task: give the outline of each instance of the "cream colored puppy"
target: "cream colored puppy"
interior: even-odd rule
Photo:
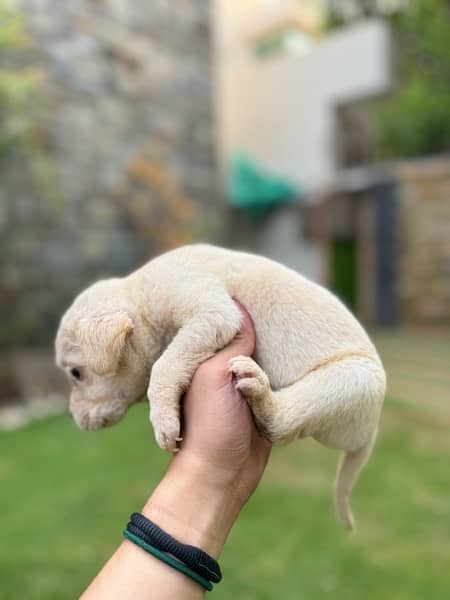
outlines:
[[[130,405],[147,393],[150,404],[150,417],[158,444],[166,450],[175,450],[180,437],[180,398],[189,385],[197,367],[231,341],[240,328],[241,314],[232,298],[239,299],[253,318],[256,335],[254,359],[240,355],[229,362],[237,388],[249,403],[260,431],[275,445],[310,436],[326,445],[344,450],[336,481],[336,502],[338,514],[348,528],[354,526],[349,505],[349,495],[359,472],[369,455],[375,438],[385,391],[385,374],[377,352],[360,324],[333,294],[284,266],[262,257],[205,245],[194,245],[180,248],[159,256],[125,278],[100,281],[79,295],[62,319],[56,340],[57,364],[67,372],[73,383],[69,409],[82,429],[94,430],[117,422]]]

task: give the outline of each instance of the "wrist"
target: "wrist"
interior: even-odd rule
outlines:
[[[147,502],[142,513],[180,542],[197,546],[215,558],[219,556],[228,535],[240,511],[247,500],[247,495],[242,492],[238,473],[214,469],[206,464],[191,457],[187,458],[179,454],[174,457],[166,474]]]

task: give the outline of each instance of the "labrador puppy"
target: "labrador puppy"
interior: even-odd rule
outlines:
[[[352,488],[374,445],[387,380],[381,361],[367,334],[355,318],[332,293],[295,272],[267,258],[207,245],[190,245],[163,254],[126,277],[97,282],[79,295],[63,317],[56,338],[57,364],[66,371],[73,384],[69,409],[80,428],[94,430],[116,423],[129,407],[146,393],[150,404],[150,418],[159,447],[174,452],[180,439],[180,398],[188,387],[198,366],[230,342],[241,328],[241,314],[233,298],[241,301],[252,317],[256,334],[256,346],[253,358],[238,355],[229,362],[237,388],[249,404],[260,432],[273,444],[284,444],[298,438],[310,436],[325,445],[343,450],[336,480],[336,508],[339,516],[349,530],[354,526],[348,500]]]

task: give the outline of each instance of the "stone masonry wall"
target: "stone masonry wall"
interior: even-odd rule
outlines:
[[[216,172],[213,151],[213,132],[209,5],[205,0],[80,0],[74,3],[55,0],[16,0],[32,38],[34,63],[42,71],[47,108],[42,117],[54,163],[56,198],[50,199],[28,184],[20,164],[11,164],[1,172],[0,209],[0,305],[3,323],[0,327],[0,349],[27,344],[46,344],[51,342],[61,312],[77,291],[99,276],[125,273],[148,259],[151,255],[189,240],[194,230],[205,224],[203,215],[214,208]]]
[[[423,322],[427,323],[450,324],[450,158],[437,158],[420,161],[411,161],[397,168],[399,212],[399,234],[398,293],[399,305],[402,322],[409,323]]]

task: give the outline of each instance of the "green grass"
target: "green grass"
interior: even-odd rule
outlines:
[[[225,580],[215,588],[214,597],[226,599],[354,599],[437,600],[449,598],[450,584],[450,436],[439,420],[425,419],[403,402],[387,401],[378,447],[354,494],[353,505],[359,527],[357,534],[348,536],[333,517],[331,486],[338,454],[306,440],[274,451],[264,481],[236,524],[221,559]],[[139,509],[163,473],[169,457],[155,447],[144,406],[136,406],[119,426],[92,435],[78,431],[68,417],[58,417],[0,437],[0,598],[62,600],[76,598],[120,541],[122,529],[130,512]]]

